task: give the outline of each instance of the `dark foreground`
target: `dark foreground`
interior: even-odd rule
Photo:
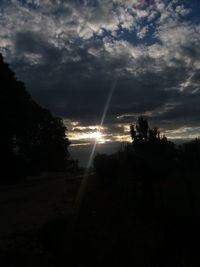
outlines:
[[[58,180],[33,181],[23,185],[1,187],[0,205],[1,209],[0,246],[0,266],[42,266],[111,266],[119,267],[134,266],[200,266],[199,254],[200,224],[197,204],[195,210],[191,210],[190,204],[180,184],[177,189],[174,185],[168,185],[168,191],[161,195],[159,189],[154,187],[154,201],[143,201],[142,194],[142,189],[139,184],[136,192],[135,185],[131,184],[124,186],[106,187],[101,184],[96,177],[92,176],[89,180],[86,194],[78,213],[74,208],[75,199],[81,179],[70,179],[60,176]]]

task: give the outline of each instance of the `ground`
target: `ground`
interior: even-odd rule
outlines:
[[[198,214],[192,214],[189,208],[189,203],[187,199],[187,192],[186,183],[182,181],[175,182],[167,181],[163,189],[162,204],[160,196],[161,191],[158,185],[154,185],[154,203],[142,203],[142,186],[133,182],[117,185],[106,186],[94,175],[90,175],[84,196],[77,207],[76,199],[82,179],[81,177],[68,177],[64,174],[35,180],[29,179],[28,183],[0,187],[0,208],[1,212],[0,233],[0,266],[6,267],[25,266],[52,267],[57,266],[84,267],[109,265],[110,267],[139,266],[143,267],[150,266],[199,266],[198,247],[197,243],[200,237],[199,224],[200,220]],[[198,212],[197,203],[194,210]],[[199,191],[195,186],[195,192]]]
[[[70,177],[65,174],[55,174],[51,175],[47,175],[43,177],[29,177],[28,181],[24,183],[15,185],[4,185],[0,186],[0,249],[1,255],[7,254],[29,253],[38,254],[43,253],[43,249],[40,240],[38,240],[38,233],[41,227],[55,219],[69,216],[73,211],[74,200],[81,181],[81,177]],[[6,262],[4,266],[8,266]]]

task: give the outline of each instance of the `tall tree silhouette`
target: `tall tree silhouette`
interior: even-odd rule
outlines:
[[[144,197],[145,201],[149,202],[152,197],[152,185],[153,181],[159,182],[162,190],[162,183],[168,175],[170,169],[172,169],[175,161],[176,155],[176,149],[175,145],[171,142],[169,142],[165,136],[161,137],[158,128],[150,128],[147,119],[141,116],[137,120],[136,128],[133,124],[130,127],[130,134],[132,138],[133,142],[134,156],[134,170],[137,176],[139,176],[143,184],[144,190]]]
[[[148,133],[149,127],[147,119],[142,116],[139,116],[136,124],[136,127],[134,127],[133,123],[131,126],[131,136],[134,142],[144,142],[142,141],[146,142],[148,137]]]
[[[2,56],[0,53],[0,88],[1,92],[0,99],[0,106],[1,126],[0,137],[1,159],[1,168],[2,178],[10,176],[10,178],[19,176],[21,177],[29,173],[31,170],[35,172],[54,170],[62,170],[66,169],[67,159],[69,155],[68,151],[69,141],[66,137],[66,128],[61,119],[53,116],[50,111],[41,107],[34,101],[26,90],[23,82],[17,80],[14,73],[4,61]]]

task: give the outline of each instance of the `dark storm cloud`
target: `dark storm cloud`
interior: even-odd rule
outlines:
[[[92,5],[92,1],[25,1],[25,3],[15,0],[2,9],[0,23],[5,26],[1,28],[1,50],[7,57],[18,77],[25,81],[27,88],[39,103],[49,108],[57,115],[86,126],[99,124],[109,92],[114,83],[116,87],[105,122],[107,129],[107,134],[113,132],[117,134],[122,133],[122,128],[117,125],[130,123],[140,114],[146,114],[150,116],[151,122],[171,129],[185,125],[198,125],[199,119],[199,110],[200,50],[200,26],[184,19],[191,11],[179,3],[181,1],[151,1],[151,5],[147,5],[138,0],[123,1],[119,0],[107,1],[109,0],[98,1],[96,5]],[[154,30],[150,39],[142,43],[143,38],[148,37],[148,24],[151,20]],[[124,38],[120,37],[119,31],[129,32],[134,37],[127,42],[126,33],[123,34]],[[7,19],[7,25],[2,23]]]
[[[46,40],[45,41],[45,36],[41,36],[43,35],[38,33],[27,31],[29,32],[21,32],[15,35],[15,44],[16,54],[28,53],[29,54],[38,55],[42,57],[41,61],[43,61],[45,65],[54,63],[54,66],[61,61],[62,56],[62,52],[58,49],[52,45]]]
[[[23,56],[24,51],[30,53],[40,54],[42,57],[41,63],[36,66],[30,66],[26,73],[26,77],[30,72],[30,78],[28,84],[37,100],[49,107],[57,114],[80,121],[88,121],[89,124],[95,124],[100,120],[109,90],[112,85],[112,80],[116,78],[116,88],[108,115],[107,121],[111,123],[116,117],[124,113],[135,113],[139,114],[161,108],[168,102],[179,101],[188,101],[186,97],[181,97],[180,85],[184,83],[186,77],[191,70],[189,66],[184,66],[185,62],[181,60],[177,62],[173,59],[174,66],[169,67],[166,62],[159,66],[161,70],[157,71],[154,70],[157,63],[148,55],[142,59],[134,60],[134,63],[140,72],[135,74],[130,73],[124,69],[128,64],[129,58],[125,55],[118,55],[114,58],[106,56],[103,52],[101,58],[90,55],[88,46],[73,50],[73,57],[78,59],[77,63],[69,56],[66,61],[62,62],[62,58],[65,58],[63,51],[63,57],[60,50],[45,42],[41,42],[40,38],[32,38],[29,33],[16,38],[16,47]],[[27,38],[32,44],[26,48],[20,45]],[[198,77],[198,73],[194,73],[190,81],[193,84]],[[58,55],[56,60],[55,62],[54,55]],[[176,118],[176,112],[174,112],[174,118]],[[146,66],[142,63],[146,61]]]
[[[162,114],[159,118],[160,121],[165,120],[163,121],[168,121],[168,128],[175,128],[178,126],[180,127],[186,125],[191,127],[194,126],[199,126],[200,118],[200,105],[199,107],[200,99],[200,92],[194,93],[195,94],[190,94],[186,92],[180,96],[179,101],[174,108],[174,109],[169,110],[164,114]],[[176,120],[176,124],[170,126],[170,122]]]

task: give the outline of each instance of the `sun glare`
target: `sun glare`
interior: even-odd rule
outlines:
[[[103,134],[99,131],[95,131],[97,132],[92,132],[83,134],[81,137],[83,139],[93,139],[98,143],[104,143],[105,139],[104,141]]]

